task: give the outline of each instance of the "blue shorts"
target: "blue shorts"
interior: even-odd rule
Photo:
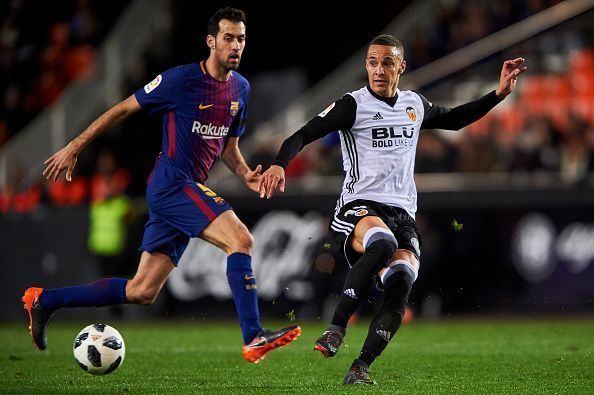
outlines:
[[[148,204],[149,218],[146,224],[142,244],[138,251],[155,252],[161,252],[171,257],[176,266],[188,244],[191,237],[198,237],[207,226],[219,215],[225,211],[232,210],[231,206],[214,192],[203,185],[187,179],[179,171],[172,167],[158,162],[148,181],[146,198]]]

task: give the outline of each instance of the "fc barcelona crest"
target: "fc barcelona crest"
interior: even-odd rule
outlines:
[[[239,102],[237,101],[232,101],[230,105],[230,112],[232,116],[235,116],[237,113],[239,109]]]
[[[416,112],[414,108],[412,107],[407,107],[406,110],[407,115],[409,119],[413,122],[417,121],[416,120]]]

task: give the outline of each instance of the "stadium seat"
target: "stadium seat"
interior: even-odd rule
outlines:
[[[570,64],[569,71],[570,75],[581,73],[592,73],[594,69],[594,50],[590,49],[580,49],[582,50],[575,51],[570,54],[569,62]]]

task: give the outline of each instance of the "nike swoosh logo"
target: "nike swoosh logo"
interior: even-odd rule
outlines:
[[[244,278],[246,280],[250,280],[255,278],[255,276],[253,276],[245,275]]]
[[[261,347],[267,344],[267,343],[266,339],[263,339],[258,342],[259,343],[254,344],[250,344],[246,346],[246,348],[251,349]]]
[[[201,102],[199,105],[199,109],[201,110],[206,109],[213,106],[213,104],[205,105],[204,106]]]

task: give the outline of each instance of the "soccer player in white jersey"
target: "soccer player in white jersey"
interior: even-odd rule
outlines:
[[[284,141],[273,165],[264,173],[259,185],[260,196],[271,198],[277,188],[284,193],[285,181],[285,168],[304,146],[336,130],[340,132],[345,178],[330,230],[351,266],[331,324],[317,341],[314,348],[327,357],[335,356],[344,338],[348,320],[370,292],[377,278],[385,293],[382,304],[372,321],[359,357],[352,364],[344,379],[344,384],[375,384],[368,374],[369,365],[380,355],[399,328],[411,288],[418,274],[422,240],[415,224],[417,193],[413,177],[416,147],[420,130],[437,128],[456,131],[479,119],[514,90],[517,77],[525,71],[523,58],[507,60],[503,64],[497,89],[474,101],[452,108],[434,105],[416,91],[402,91],[398,89],[399,78],[406,68],[402,44],[391,35],[379,35],[369,45],[365,64],[368,76],[368,86],[346,94]]]

